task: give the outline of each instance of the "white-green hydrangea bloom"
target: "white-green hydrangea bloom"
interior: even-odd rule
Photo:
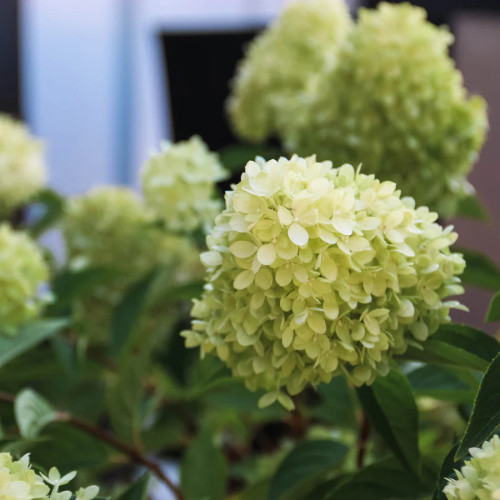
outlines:
[[[183,332],[188,347],[201,346],[202,353],[214,353],[227,363],[235,375],[243,378],[250,389],[265,388],[268,392],[260,404],[270,404],[276,399],[290,407],[290,401],[282,389],[294,396],[310,383],[329,382],[334,375],[345,374],[355,385],[370,384],[378,374],[387,373],[391,355],[404,353],[409,344],[421,343],[449,318],[449,309],[460,304],[445,298],[463,292],[458,276],[466,265],[461,255],[451,252],[449,247],[457,238],[451,226],[444,229],[436,223],[437,215],[424,207],[416,208],[413,198],[402,198],[394,183],[356,172],[350,164],[333,170],[331,162],[317,162],[315,156],[304,159],[294,155],[290,160],[283,158],[266,162],[260,158],[248,163],[240,183],[226,193],[226,209],[217,218],[215,227],[207,239],[209,251],[201,255],[207,270],[207,282],[202,298],[194,302],[192,331]]]
[[[351,20],[347,6],[343,0],[300,0],[288,4],[279,18],[252,42],[239,66],[232,85],[232,94],[228,102],[228,110],[231,121],[238,134],[251,141],[259,141],[280,131],[289,119],[295,120],[294,114],[298,101],[307,99],[307,94],[314,86],[315,80],[320,71],[335,64],[336,56],[340,45],[351,25]]]
[[[192,280],[200,276],[199,263],[199,251],[193,243],[185,237],[166,234],[155,223],[153,214],[132,190],[122,187],[109,186],[96,188],[85,194],[70,200],[63,224],[63,233],[66,245],[69,265],[74,268],[110,267],[117,272],[116,278],[110,279],[76,304],[76,315],[86,333],[96,340],[105,340],[108,335],[114,308],[124,296],[124,292],[134,283],[155,269],[160,267],[168,273],[167,279],[174,285]],[[166,325],[170,325],[174,315],[168,314],[163,310],[156,314],[150,314],[145,320],[150,329],[162,329]]]
[[[0,453],[0,500],[42,500],[46,499],[55,500],[69,500],[74,497],[77,500],[93,500],[97,495],[100,489],[96,486],[90,486],[86,488],[81,488],[75,493],[65,490],[61,490],[61,487],[66,485],[75,478],[77,472],[72,472],[61,477],[60,473],[56,468],[52,468],[47,476],[37,474],[31,467],[28,454],[24,456],[19,460],[14,460],[10,453]]]
[[[0,216],[6,215],[24,203],[45,184],[47,174],[44,159],[44,148],[42,142],[32,136],[23,124],[6,115],[0,114]]]
[[[48,278],[49,272],[40,249],[36,245],[25,233],[13,230],[8,224],[0,224],[0,333],[15,334],[17,327],[38,315],[42,307],[48,300],[48,293],[42,293],[40,288]]]
[[[227,173],[220,163],[218,155],[210,151],[204,142],[198,136],[194,136],[188,140],[174,144],[167,142],[162,143],[160,151],[152,155],[142,168],[141,179],[142,189],[146,202],[155,212],[158,217],[164,220],[168,229],[175,231],[191,231],[201,227],[207,228],[211,226],[215,217],[221,209],[221,202],[216,197],[215,183],[227,177]]]
[[[444,489],[444,493],[448,500],[496,500],[500,499],[500,437],[496,434],[491,440],[484,443],[481,448],[473,448],[468,451],[472,458],[466,461],[460,471],[456,471],[456,479],[448,479],[448,484]]]
[[[414,197],[417,203],[428,206],[444,217],[455,213],[458,200],[473,191],[466,178],[484,141],[487,119],[485,101],[479,97],[468,98],[461,74],[455,67],[448,50],[453,38],[447,29],[436,27],[426,20],[425,10],[408,4],[392,5],[383,2],[376,10],[361,9],[358,23],[350,32],[338,56],[338,65],[320,76],[311,102],[306,103],[294,120],[288,120],[289,126],[285,135],[288,149],[293,153],[317,154],[318,158],[331,160],[338,164],[346,162],[363,163],[366,170],[381,179],[396,182],[403,192]]]

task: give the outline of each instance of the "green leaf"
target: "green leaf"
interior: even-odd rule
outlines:
[[[500,290],[500,267],[488,257],[481,253],[475,250],[460,248],[455,248],[454,250],[463,254],[467,264],[461,279],[464,284],[496,291]]]
[[[227,468],[222,451],[215,447],[212,440],[212,436],[208,429],[204,429],[196,438],[186,452],[181,467],[181,488],[187,500],[221,500],[225,499],[226,487]]]
[[[469,195],[469,196],[462,198],[459,202],[457,209],[457,216],[466,218],[479,220],[482,221],[486,221],[490,218],[487,210],[481,202],[481,200],[477,196],[473,195]]]
[[[144,474],[122,493],[118,496],[116,500],[146,500],[147,497],[150,478],[150,474]]]
[[[112,321],[111,334],[111,351],[113,355],[118,355],[126,344],[132,332],[138,323],[143,309],[147,301],[149,291],[152,283],[155,277],[156,270],[132,286],[117,305],[114,310]]]
[[[232,172],[239,173],[243,172],[246,164],[249,160],[254,160],[256,156],[261,156],[268,159],[277,158],[282,155],[282,151],[276,147],[272,147],[262,144],[252,145],[254,144],[233,144],[225,147],[218,152],[223,165]]]
[[[466,431],[460,443],[456,456],[457,459],[465,456],[470,448],[479,446],[493,434],[500,425],[500,354],[498,354],[488,368],[481,383],[468,424]]]
[[[500,343],[494,338],[482,331],[467,325],[452,323],[440,325],[438,330],[432,337],[432,339],[453,345],[460,348],[481,358],[489,363],[496,355],[500,350]]]
[[[334,377],[330,383],[324,383],[319,385],[317,390],[322,399],[318,406],[311,409],[315,416],[327,422],[337,426],[351,428],[357,426],[354,403],[355,399],[344,377]]]
[[[418,442],[419,420],[417,407],[409,381],[394,364],[386,377],[377,377],[372,386],[363,386],[358,389],[358,394],[366,415],[373,426],[403,465],[418,475],[420,472],[421,460]]]
[[[67,270],[57,275],[52,284],[52,291],[56,298],[54,303],[50,307],[51,313],[63,311],[71,305],[73,301],[90,292],[95,288],[108,282],[119,274],[117,271],[109,267],[94,267],[77,271]]]
[[[451,477],[456,467],[456,463],[454,459],[458,447],[457,443],[447,455],[444,460],[441,466],[438,480],[433,498],[433,500],[446,500],[443,490],[447,483],[446,478]]]
[[[33,224],[31,224],[28,230],[32,237],[38,237],[57,222],[62,216],[64,212],[65,201],[64,198],[55,191],[50,189],[43,189],[36,194],[32,201],[35,205],[33,208],[39,212],[38,217]]]
[[[8,336],[0,334],[0,367],[20,355],[39,344],[43,341],[53,336],[69,324],[68,318],[55,318],[42,320],[29,324],[23,327],[13,336]]]
[[[486,318],[486,322],[492,322],[499,321],[500,319],[500,292],[497,292],[494,296],[490,303]]]
[[[345,457],[347,453],[348,449],[345,445],[329,440],[314,440],[303,442],[297,445],[285,458],[281,464],[272,480],[268,498],[268,500],[280,500],[293,491],[295,492],[300,488],[304,487],[307,482],[312,481],[320,476],[337,468]]]
[[[349,480],[344,482],[335,490],[320,500],[415,500],[428,496],[431,492],[431,488],[425,484],[416,476],[407,470],[403,468],[394,460],[389,460],[371,465],[365,468],[355,475]]]
[[[437,399],[458,402],[472,402],[475,392],[471,386],[475,387],[478,383],[474,377],[471,377],[470,372],[458,371],[454,372],[452,368],[448,368],[440,366],[427,364],[416,367],[406,374],[412,388],[418,396],[425,396]],[[468,384],[465,380],[474,381],[474,384]]]
[[[29,439],[36,438],[44,427],[51,422],[55,420],[56,416],[54,408],[43,398],[34,391],[30,389],[23,389],[17,396],[14,403],[14,410],[17,423],[22,437]]]

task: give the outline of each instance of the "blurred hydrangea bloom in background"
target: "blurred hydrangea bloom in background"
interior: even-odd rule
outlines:
[[[36,317],[42,307],[49,300],[49,294],[41,292],[41,287],[49,277],[49,271],[41,251],[31,239],[25,233],[13,230],[8,224],[0,224],[0,325],[3,333],[13,334],[17,327]]]
[[[167,234],[155,224],[153,214],[133,191],[127,188],[110,186],[96,188],[85,194],[70,200],[63,224],[63,232],[70,266],[77,269],[103,267],[107,267],[116,272],[116,276],[108,281],[78,303],[76,307],[77,315],[86,331],[96,339],[106,340],[108,334],[113,310],[129,286],[157,268],[165,268],[169,275],[168,279],[172,284],[188,281],[200,276],[199,251],[193,243],[185,237]],[[161,327],[163,321],[171,322],[168,313],[153,314],[150,312],[145,320],[151,328]]]
[[[194,136],[188,140],[174,144],[164,141],[159,152],[153,154],[143,167],[141,175],[142,190],[147,204],[155,213],[157,217],[163,220],[169,230],[187,232],[192,231],[201,227],[206,229],[210,227],[221,208],[221,202],[216,198],[215,183],[227,178],[227,173],[221,164],[217,154],[210,152],[205,143],[198,136]]]
[[[97,495],[100,489],[96,486],[90,486],[86,488],[80,488],[77,492],[73,493],[70,491],[60,491],[61,486],[64,486],[75,478],[77,472],[72,472],[62,477],[56,468],[52,468],[47,476],[35,473],[30,464],[29,455],[25,455],[18,461],[14,460],[10,453],[0,453],[0,498],[7,500],[41,500],[45,499],[58,500],[93,500]]]
[[[457,236],[451,226],[445,229],[436,223],[437,215],[424,207],[416,208],[413,198],[401,198],[393,182],[381,182],[372,175],[360,174],[349,164],[333,170],[331,162],[317,162],[314,156],[305,159],[295,156],[267,162],[260,158],[248,163],[240,183],[226,194],[226,209],[216,220],[216,226],[206,240],[210,250],[201,256],[208,271],[205,292],[194,304],[192,330],[183,332],[188,347],[200,346],[204,353],[215,352],[252,391],[260,387],[269,391],[261,402],[264,406],[277,399],[287,407],[292,401],[280,390],[285,387],[290,395],[297,394],[309,383],[329,382],[334,375],[344,374],[356,385],[373,382],[377,374],[387,374],[391,355],[403,353],[409,344],[422,342],[449,318],[449,307],[459,307],[458,302],[444,300],[450,295],[462,293],[459,277],[465,265],[461,255],[449,251]]]
[[[495,500],[500,498],[500,437],[496,434],[491,440],[484,443],[481,448],[473,448],[468,451],[472,458],[466,461],[460,471],[456,471],[457,479],[448,479],[448,484],[444,489],[444,493],[448,500]]]
[[[44,147],[41,141],[31,136],[25,125],[6,115],[0,114],[0,216],[10,215],[9,213],[23,204],[45,184],[47,175],[44,159]]]
[[[260,141],[273,134],[280,132],[289,119],[295,120],[295,112],[299,99],[306,99],[305,95],[314,85],[315,78],[322,68],[333,66],[341,42],[347,34],[351,24],[348,8],[343,0],[313,0],[311,1],[296,1],[287,5],[283,11],[280,18],[251,43],[232,83],[233,93],[228,102],[228,110],[234,128],[243,138],[254,141]]]
[[[486,103],[480,96],[468,99],[462,76],[447,53],[453,38],[447,29],[437,27],[426,21],[426,11],[408,4],[394,5],[383,3],[375,10],[361,9],[358,23],[353,27],[338,55],[337,64],[320,75],[311,101],[306,101],[294,120],[289,120],[285,136],[286,147],[293,153],[317,154],[320,159],[328,159],[340,164],[347,162],[355,164],[364,163],[367,172],[375,173],[380,179],[393,181],[407,194],[413,196],[418,204],[426,205],[443,216],[454,215],[458,200],[474,191],[466,179],[483,143],[487,126]]]

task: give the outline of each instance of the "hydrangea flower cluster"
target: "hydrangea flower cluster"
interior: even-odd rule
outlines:
[[[489,441],[485,442],[481,448],[473,448],[468,451],[473,458],[465,462],[460,471],[456,471],[457,479],[448,479],[448,484],[443,490],[448,500],[495,500],[500,498],[500,437],[496,435]]]
[[[16,462],[9,453],[0,453],[0,498],[4,500],[41,500],[45,499],[58,500],[70,500],[72,497],[75,500],[93,500],[97,495],[100,489],[96,486],[90,486],[86,488],[81,488],[75,493],[59,489],[75,478],[77,472],[72,472],[61,477],[60,473],[56,468],[52,468],[49,472],[48,476],[36,474],[30,464],[29,455],[26,455]]]
[[[215,217],[221,208],[220,200],[215,199],[215,183],[226,178],[227,174],[220,162],[217,154],[210,152],[205,143],[198,136],[194,136],[188,140],[174,144],[167,142],[163,143],[159,152],[152,155],[143,167],[141,177],[142,189],[146,202],[154,211],[158,217],[164,220],[168,229],[175,231],[191,231],[203,226],[207,228],[211,226]]]
[[[444,322],[449,320],[449,309],[460,305],[445,298],[463,291],[458,276],[464,269],[464,259],[449,248],[457,238],[451,226],[444,229],[436,223],[437,215],[424,207],[416,208],[413,198],[401,198],[394,182],[381,182],[372,175],[363,175],[348,164],[333,170],[331,162],[318,162],[315,157],[301,158],[295,156],[266,162],[260,158],[248,163],[240,183],[226,193],[226,210],[216,218],[216,226],[207,238],[209,251],[201,255],[207,270],[207,282],[202,299],[194,301],[192,330],[183,332],[188,347],[201,346],[202,353],[214,353],[228,365],[236,376],[243,377],[249,389],[263,388],[268,391],[261,403],[265,406],[277,399],[287,407],[292,403],[282,389],[294,396],[310,383],[329,382],[334,375],[345,374],[356,386],[372,383],[376,376],[388,372],[391,355],[405,352],[410,343],[417,344],[424,341]]]
[[[116,276],[109,280],[75,305],[76,314],[86,332],[96,340],[105,340],[108,335],[113,309],[123,296],[128,287],[151,271],[160,266],[169,272],[169,279],[173,284],[188,281],[200,276],[198,248],[186,237],[165,234],[154,222],[154,215],[130,189],[121,187],[99,187],[82,196],[72,199],[69,204],[64,222],[63,230],[70,267],[77,268],[108,267],[117,272]],[[162,329],[165,321],[171,321],[171,317],[162,310],[159,314],[149,314],[146,320],[150,328]]]
[[[46,183],[46,168],[43,155],[43,144],[31,135],[25,126],[7,115],[0,114],[0,216],[4,216],[24,203]]]
[[[447,29],[437,27],[426,21],[425,9],[405,4],[395,5],[381,3],[376,10],[361,9],[358,23],[351,31],[338,55],[337,64],[320,75],[311,101],[306,102],[294,120],[288,120],[289,126],[284,135],[288,150],[303,154],[317,154],[320,159],[329,159],[340,165],[345,162],[362,163],[380,179],[394,181],[407,194],[413,196],[418,204],[423,204],[445,216],[454,215],[459,200],[474,191],[466,179],[485,137],[487,118],[485,101],[477,96],[468,99],[461,74],[447,52],[453,38]]]
[[[254,141],[264,140],[267,136],[280,132],[288,119],[294,119],[294,111],[300,98],[305,99],[308,91],[314,87],[315,76],[325,67],[329,67],[334,64],[338,48],[351,26],[351,20],[347,6],[343,0],[301,0],[287,5],[280,18],[251,43],[232,83],[233,92],[228,102],[229,115],[235,129],[243,138]]]
[[[48,294],[41,292],[40,287],[48,278],[49,272],[40,250],[32,240],[24,232],[14,231],[8,224],[0,224],[0,332],[10,334],[15,334],[17,328],[36,316],[48,298]]]

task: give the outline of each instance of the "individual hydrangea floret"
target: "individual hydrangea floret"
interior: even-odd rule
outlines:
[[[48,293],[43,293],[41,287],[48,278],[49,272],[40,249],[36,245],[25,233],[13,230],[8,224],[0,224],[0,333],[14,334],[18,327],[37,316],[49,297]]]
[[[100,286],[93,289],[91,294],[84,297],[75,304],[76,315],[85,332],[95,340],[106,340],[108,336],[114,307],[119,303],[130,286],[154,270],[160,268],[167,274],[165,278],[172,286],[192,280],[200,277],[199,252],[195,245],[186,237],[167,234],[155,223],[154,215],[135,194],[131,189],[120,187],[99,187],[83,195],[70,200],[63,224],[63,233],[66,244],[69,266],[75,269],[108,268],[111,274]],[[163,330],[166,324],[170,325],[174,314],[166,314],[163,307],[158,314],[151,313],[145,318],[146,328]]]
[[[6,215],[26,202],[45,184],[47,174],[44,159],[44,148],[42,142],[32,136],[23,124],[6,115],[0,114],[0,216]]]
[[[220,162],[217,154],[210,152],[205,143],[198,136],[194,136],[188,140],[176,143],[164,142],[159,152],[153,154],[143,167],[141,177],[142,189],[146,202],[155,212],[158,217],[164,220],[168,229],[175,231],[191,231],[200,227],[207,228],[211,226],[215,217],[221,209],[221,203],[216,197],[215,183],[227,178],[227,173]]]
[[[319,159],[329,159],[340,165],[345,162],[364,163],[366,170],[383,180],[392,180],[408,195],[413,196],[418,204],[426,205],[446,217],[455,214],[460,199],[472,193],[473,189],[466,179],[484,141],[487,125],[486,102],[479,96],[468,98],[462,77],[448,53],[453,38],[447,29],[437,27],[426,20],[425,10],[406,4],[394,5],[383,3],[375,10],[361,9],[358,23],[350,32],[339,54],[336,66],[320,75],[311,101],[306,102],[293,120],[288,120],[288,128],[284,134],[287,147],[292,153],[317,154]]]
[[[348,164],[334,170],[330,162],[317,162],[314,156],[305,159],[295,156],[267,162],[260,158],[247,164],[240,183],[226,193],[226,210],[216,218],[216,226],[207,238],[208,252],[201,255],[207,270],[207,282],[202,299],[194,301],[192,330],[183,332],[188,347],[201,346],[202,353],[216,353],[251,390],[262,388],[268,391],[260,405],[270,404],[277,399],[286,406],[292,405],[283,388],[291,395],[299,393],[306,385],[330,381],[334,375],[344,374],[357,386],[371,383],[377,375],[388,373],[391,355],[404,353],[409,344],[420,344],[449,318],[449,309],[460,305],[445,298],[463,292],[458,276],[464,268],[464,259],[449,248],[457,238],[451,226],[444,229],[436,223],[437,215],[424,207],[416,208],[413,198],[401,198],[394,182],[381,182],[372,175],[361,174]]]
[[[307,93],[313,88],[316,77],[324,68],[334,65],[339,46],[351,26],[351,21],[347,5],[343,0],[302,0],[288,4],[278,20],[274,23],[251,43],[232,83],[232,94],[228,102],[228,110],[233,125],[239,135],[248,140],[258,141],[279,132],[288,119],[295,119],[294,111],[299,100],[307,99]]]
[[[456,470],[456,479],[447,479],[448,484],[444,489],[444,494],[448,500],[497,500],[500,496],[500,437],[496,434],[491,440],[484,443],[481,448],[471,448],[469,452],[472,458],[466,461],[460,471]]]
[[[0,498],[7,500],[42,500],[46,499],[55,500],[69,500],[73,498],[76,500],[92,500],[98,495],[99,489],[97,486],[90,486],[86,488],[80,488],[77,492],[73,493],[67,490],[61,490],[61,487],[66,485],[75,478],[76,472],[69,473],[61,477],[60,473],[56,468],[52,468],[49,472],[48,477],[42,474],[38,474],[32,469],[30,464],[29,455],[25,455],[19,460],[14,460],[10,453],[0,453]]]

